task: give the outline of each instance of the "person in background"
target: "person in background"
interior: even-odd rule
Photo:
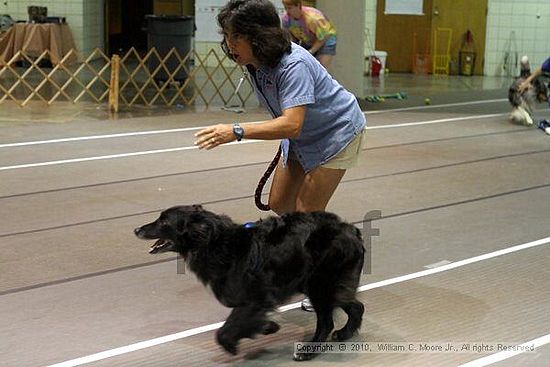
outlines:
[[[309,51],[324,67],[328,69],[336,52],[336,29],[323,13],[316,8],[304,6],[301,0],[283,0],[282,2],[286,11],[282,18],[283,27],[287,29],[291,34],[296,42]]]
[[[347,169],[356,165],[365,140],[366,119],[358,104],[356,97],[331,77],[325,68],[307,51],[291,41],[289,35],[281,26],[281,22],[275,6],[268,0],[230,0],[221,10],[217,19],[223,35],[222,48],[229,58],[247,69],[251,83],[261,104],[270,112],[272,118],[258,123],[234,124],[218,124],[197,131],[195,144],[201,149],[210,149],[236,140],[249,139],[275,140],[282,139],[280,147],[282,155],[274,174],[269,197],[269,205],[274,212],[280,215],[296,211],[324,211]],[[308,300],[301,304],[305,310],[313,311]]]
[[[532,73],[519,85],[518,90],[520,93],[523,92],[528,89],[529,85],[538,77],[542,75],[544,73],[550,73],[550,58],[549,58],[544,61],[540,67],[539,67]]]

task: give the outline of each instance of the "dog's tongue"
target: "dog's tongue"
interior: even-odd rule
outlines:
[[[169,242],[163,239],[159,239],[150,247],[149,252],[151,254],[153,254],[157,252],[167,245],[168,243]]]

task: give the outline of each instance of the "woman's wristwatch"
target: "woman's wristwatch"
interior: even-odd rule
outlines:
[[[241,141],[244,135],[244,130],[238,123],[234,123],[233,128],[233,132],[237,139],[237,141]]]

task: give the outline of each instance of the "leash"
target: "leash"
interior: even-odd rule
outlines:
[[[281,149],[280,147],[275,156],[259,181],[257,187],[255,191],[255,203],[258,209],[263,211],[267,211],[271,210],[269,204],[262,203],[261,198],[263,189],[267,181],[276,167],[279,161],[281,154]]]

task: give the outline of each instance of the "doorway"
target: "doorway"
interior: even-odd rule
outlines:
[[[432,19],[432,31],[440,27],[447,28],[452,30],[451,50],[451,58],[457,65],[460,64],[460,52],[465,45],[465,34],[469,30],[473,38],[472,51],[476,55],[473,70],[474,74],[479,75],[483,75],[483,69],[485,50],[486,26],[488,0],[433,0]]]
[[[401,15],[385,14],[385,6],[386,0],[379,0],[377,4],[376,39],[375,46],[377,50],[388,52],[387,66],[393,72],[409,73],[413,71],[413,59],[414,53],[430,53],[433,49],[433,39],[434,31],[438,28],[445,28],[452,29],[452,35],[450,51],[451,64],[457,64],[464,36],[469,29],[472,33],[475,44],[476,59],[473,71],[477,75],[482,75],[485,50],[486,22],[488,0],[423,0],[423,15]],[[413,48],[416,43],[416,50]]]
[[[126,53],[130,48],[135,47],[139,53],[147,51],[147,34],[145,26],[145,15],[149,14],[153,14],[153,0],[106,0],[105,4],[106,34],[106,51],[109,56],[115,53],[122,54]]]

